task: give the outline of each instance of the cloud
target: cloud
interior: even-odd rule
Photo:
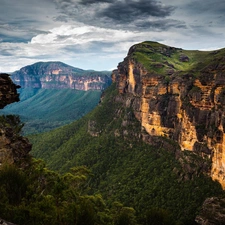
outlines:
[[[185,4],[185,10],[186,10],[192,13],[192,14],[197,13],[212,15],[215,14],[223,15],[224,14],[225,6],[224,1],[218,0],[211,1],[209,0],[193,0],[186,3]]]
[[[144,20],[136,22],[135,25],[141,29],[142,29],[144,30],[149,29],[157,31],[162,31],[168,30],[172,28],[176,28],[181,29],[179,28],[185,29],[187,28],[186,24],[184,22],[176,20],[168,19],[161,19],[159,20]]]
[[[175,8],[171,6],[167,6],[163,5],[159,2],[151,0],[137,0],[139,1],[131,0],[124,0],[122,1],[114,1],[114,3],[110,4],[106,8],[101,11],[99,15],[108,18],[112,19],[114,21],[118,21],[121,23],[127,23],[132,22],[137,19],[143,19],[150,16],[153,17],[158,17],[163,18],[170,15],[174,9]]]
[[[77,44],[81,45],[93,42],[99,43],[106,42],[114,43],[117,42],[121,42],[132,39],[132,38],[141,37],[140,33],[130,31],[118,30],[111,29],[85,25],[80,23],[76,23],[76,25],[62,25],[62,26],[51,29],[47,34],[41,34],[36,36],[31,39],[31,44],[62,44],[66,45]]]
[[[82,0],[78,3],[85,5],[91,4],[102,3],[110,3],[113,1],[111,0]]]
[[[116,0],[112,1],[106,0],[82,0],[78,1],[74,0],[54,0],[60,13],[60,15],[55,19],[58,21],[78,21],[87,25],[98,26],[98,27],[116,29],[123,29],[128,30],[139,31],[148,26],[149,24],[148,28],[154,28],[158,25],[157,29],[165,29],[165,25],[163,27],[161,22],[163,18],[164,24],[170,24],[166,29],[170,29],[174,24],[178,28],[180,27],[176,25],[181,22],[177,20],[177,23],[171,23],[171,18],[167,21],[166,17],[168,17],[175,11],[176,7],[164,4],[158,1],[152,0]]]
[[[133,44],[147,40],[154,41],[160,41],[161,43],[186,49],[208,49],[213,47],[217,48],[225,46],[225,32],[222,28],[225,22],[225,5],[223,0],[192,0],[188,1],[170,0],[65,0],[22,0],[18,1],[12,0],[2,0],[0,10],[0,57],[1,69],[7,71],[21,68],[21,67],[35,62],[39,60],[44,61],[53,60],[62,61],[80,68],[103,69],[114,68],[126,55],[128,50]]]

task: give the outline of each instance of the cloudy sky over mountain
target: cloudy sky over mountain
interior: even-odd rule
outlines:
[[[164,44],[187,49],[192,49],[211,50],[225,47],[225,2],[222,0],[190,0],[186,1],[176,0],[101,0],[10,0],[0,0],[1,5],[0,10],[0,72],[9,72],[14,71],[26,65],[34,63],[38,61],[61,61],[73,66],[85,69],[108,70],[115,68],[120,61],[125,57],[130,46],[136,43],[148,40],[160,42]]]

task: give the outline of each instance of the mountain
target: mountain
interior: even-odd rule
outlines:
[[[11,78],[16,84],[21,86],[20,92],[20,100],[18,103],[9,105],[1,111],[1,114],[13,114],[20,115],[21,119],[25,124],[23,128],[23,132],[25,135],[33,133],[37,133],[50,130],[69,123],[81,117],[94,108],[98,104],[102,90],[103,90],[111,84],[111,80],[110,76],[111,72],[107,71],[102,71],[84,70],[70,66],[61,62],[40,62],[24,67],[11,74]]]
[[[149,141],[153,144],[155,137],[163,136],[171,139],[177,142],[182,150],[188,150],[193,151],[200,155],[204,158],[212,160],[212,166],[210,174],[213,179],[219,181],[223,187],[225,187],[224,176],[224,159],[223,154],[225,150],[224,145],[225,122],[224,113],[225,110],[224,105],[225,76],[224,75],[225,65],[224,61],[225,57],[225,49],[214,51],[188,51],[150,42],[144,42],[131,48],[126,59],[118,65],[118,70],[114,74],[114,79],[117,83],[118,87],[120,93],[126,93],[132,95],[133,104],[131,106],[137,119],[139,120],[143,128],[148,135],[142,139],[151,137]]]
[[[107,71],[102,71],[84,70],[70,66],[61,62],[40,62],[27,66],[26,66],[15,72],[10,75],[14,83],[19,85],[23,88],[41,88],[48,89],[53,88],[58,89],[67,88],[81,90],[102,90],[109,86],[111,82],[110,76],[111,72]]]
[[[224,75],[225,63],[225,49],[214,51],[195,51],[185,50],[164,45],[154,42],[144,42],[131,47],[126,58],[118,65],[118,69],[113,72],[112,77],[114,84],[103,93],[100,104],[92,111],[81,119],[71,124],[46,133],[29,137],[33,145],[32,155],[45,160],[49,168],[62,172],[68,172],[70,167],[84,165],[91,169],[93,175],[88,182],[90,187],[94,189],[94,193],[100,191],[110,204],[114,201],[118,200],[136,210],[140,224],[149,224],[153,215],[160,214],[160,218],[169,217],[181,224],[195,224],[195,218],[201,206],[206,198],[223,195],[222,187],[224,187],[223,148],[224,144],[224,99],[225,79]]]

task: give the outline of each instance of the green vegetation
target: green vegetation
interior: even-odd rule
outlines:
[[[133,207],[136,212],[138,224],[182,224],[194,224],[194,219],[199,208],[202,204],[206,197],[222,195],[222,191],[220,185],[214,182],[208,177],[198,172],[194,174],[184,168],[185,160],[177,161],[174,152],[154,147],[142,142],[138,135],[141,128],[139,123],[136,120],[131,109],[127,108],[123,105],[124,96],[118,96],[116,88],[113,84],[104,94],[102,102],[91,112],[80,120],[50,132],[37,135],[33,135],[29,137],[33,144],[32,154],[36,157],[44,159],[48,167],[63,174],[69,171],[69,168],[76,166],[86,166],[91,170],[92,175],[88,180],[87,192],[92,195],[101,193],[104,199],[107,199],[106,204],[110,207],[118,200],[128,207]],[[196,155],[190,153],[188,157],[193,157],[193,165],[191,165],[194,171],[199,171],[200,158],[196,161]]]
[[[9,165],[4,165],[0,171],[1,192],[0,213],[4,218],[20,224],[46,224],[109,225],[190,225],[195,224],[195,218],[203,202],[208,197],[225,195],[219,183],[215,182],[208,176],[204,174],[211,162],[206,160],[192,152],[179,152],[176,143],[163,137],[158,137],[156,141],[157,147],[144,143],[140,135],[144,135],[144,130],[141,134],[141,124],[137,121],[132,108],[127,106],[133,99],[128,93],[119,95],[114,83],[103,94],[100,104],[85,116],[72,123],[45,133],[29,135],[29,138],[33,144],[32,156],[45,160],[48,170],[42,161],[34,159],[26,170],[19,169]],[[223,66],[223,56],[225,50],[209,52],[189,51],[174,48],[154,42],[144,42],[135,46],[136,50],[132,53],[132,58],[142,64],[151,72],[165,76],[165,82],[170,83],[171,77],[167,70],[181,71],[180,76],[190,73],[204,82],[211,78],[205,75],[208,69],[212,70],[219,66]],[[194,97],[198,97],[199,88],[194,87],[190,92]],[[203,130],[202,125],[198,125],[197,130]],[[33,94],[25,93],[32,98]],[[42,115],[49,115],[47,111]]]
[[[223,60],[223,56],[225,52],[225,48],[218,51],[205,51],[189,50],[185,50],[177,48],[170,47],[156,42],[144,42],[139,44],[135,45],[135,50],[132,54],[132,58],[138,62],[142,63],[150,72],[154,72],[161,75],[166,74],[168,70],[172,69],[175,71],[190,71],[194,69],[197,74],[204,68],[209,67],[216,65],[220,64],[224,64]]]
[[[37,160],[33,160],[25,170],[19,169],[13,165],[2,165],[0,172],[0,180],[1,184],[0,189],[1,198],[0,205],[0,214],[2,218],[20,225],[24,224],[37,225],[44,224],[42,225],[52,224],[59,225],[63,224],[70,225],[93,225],[97,224],[106,225],[121,225],[136,224],[135,210],[128,207],[124,207],[121,203],[115,202],[111,208],[108,208],[100,194],[92,195],[88,195],[84,193],[87,177],[90,172],[84,167],[80,167],[72,168],[68,173],[61,175],[45,168],[43,161]]]
[[[68,65],[59,61],[50,61],[48,62],[38,62],[24,67],[20,70],[19,71],[15,71],[12,75],[17,75],[25,72],[26,75],[29,74],[29,76],[34,78],[37,77],[42,77],[48,75],[50,70],[59,69],[60,67],[60,74],[62,75],[66,75],[71,74],[77,76],[77,75],[86,76],[93,76],[100,75],[104,76],[105,75],[110,76],[112,72],[108,71],[99,71],[89,70],[85,70]]]
[[[26,134],[37,133],[50,130],[63,125],[71,123],[71,122],[80,118],[93,109],[98,103],[100,98],[101,92],[99,91],[83,91],[68,89],[41,89],[25,88],[20,90],[20,102],[14,103],[4,108],[1,112],[5,114],[16,114],[20,116],[25,125],[23,129],[23,133]]]

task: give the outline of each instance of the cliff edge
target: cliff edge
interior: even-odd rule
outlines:
[[[185,50],[164,45],[154,42],[144,42],[131,47],[126,58],[118,65],[118,69],[113,72],[112,76],[113,82],[116,82],[120,94],[132,96],[131,106],[134,110],[135,116],[140,122],[142,126],[142,137],[145,141],[152,142],[152,137],[165,137],[173,140],[177,142],[182,150],[186,150],[193,151],[207,160],[212,160],[212,165],[210,174],[213,179],[219,181],[225,189],[225,93],[225,49],[214,51],[197,51]]]

